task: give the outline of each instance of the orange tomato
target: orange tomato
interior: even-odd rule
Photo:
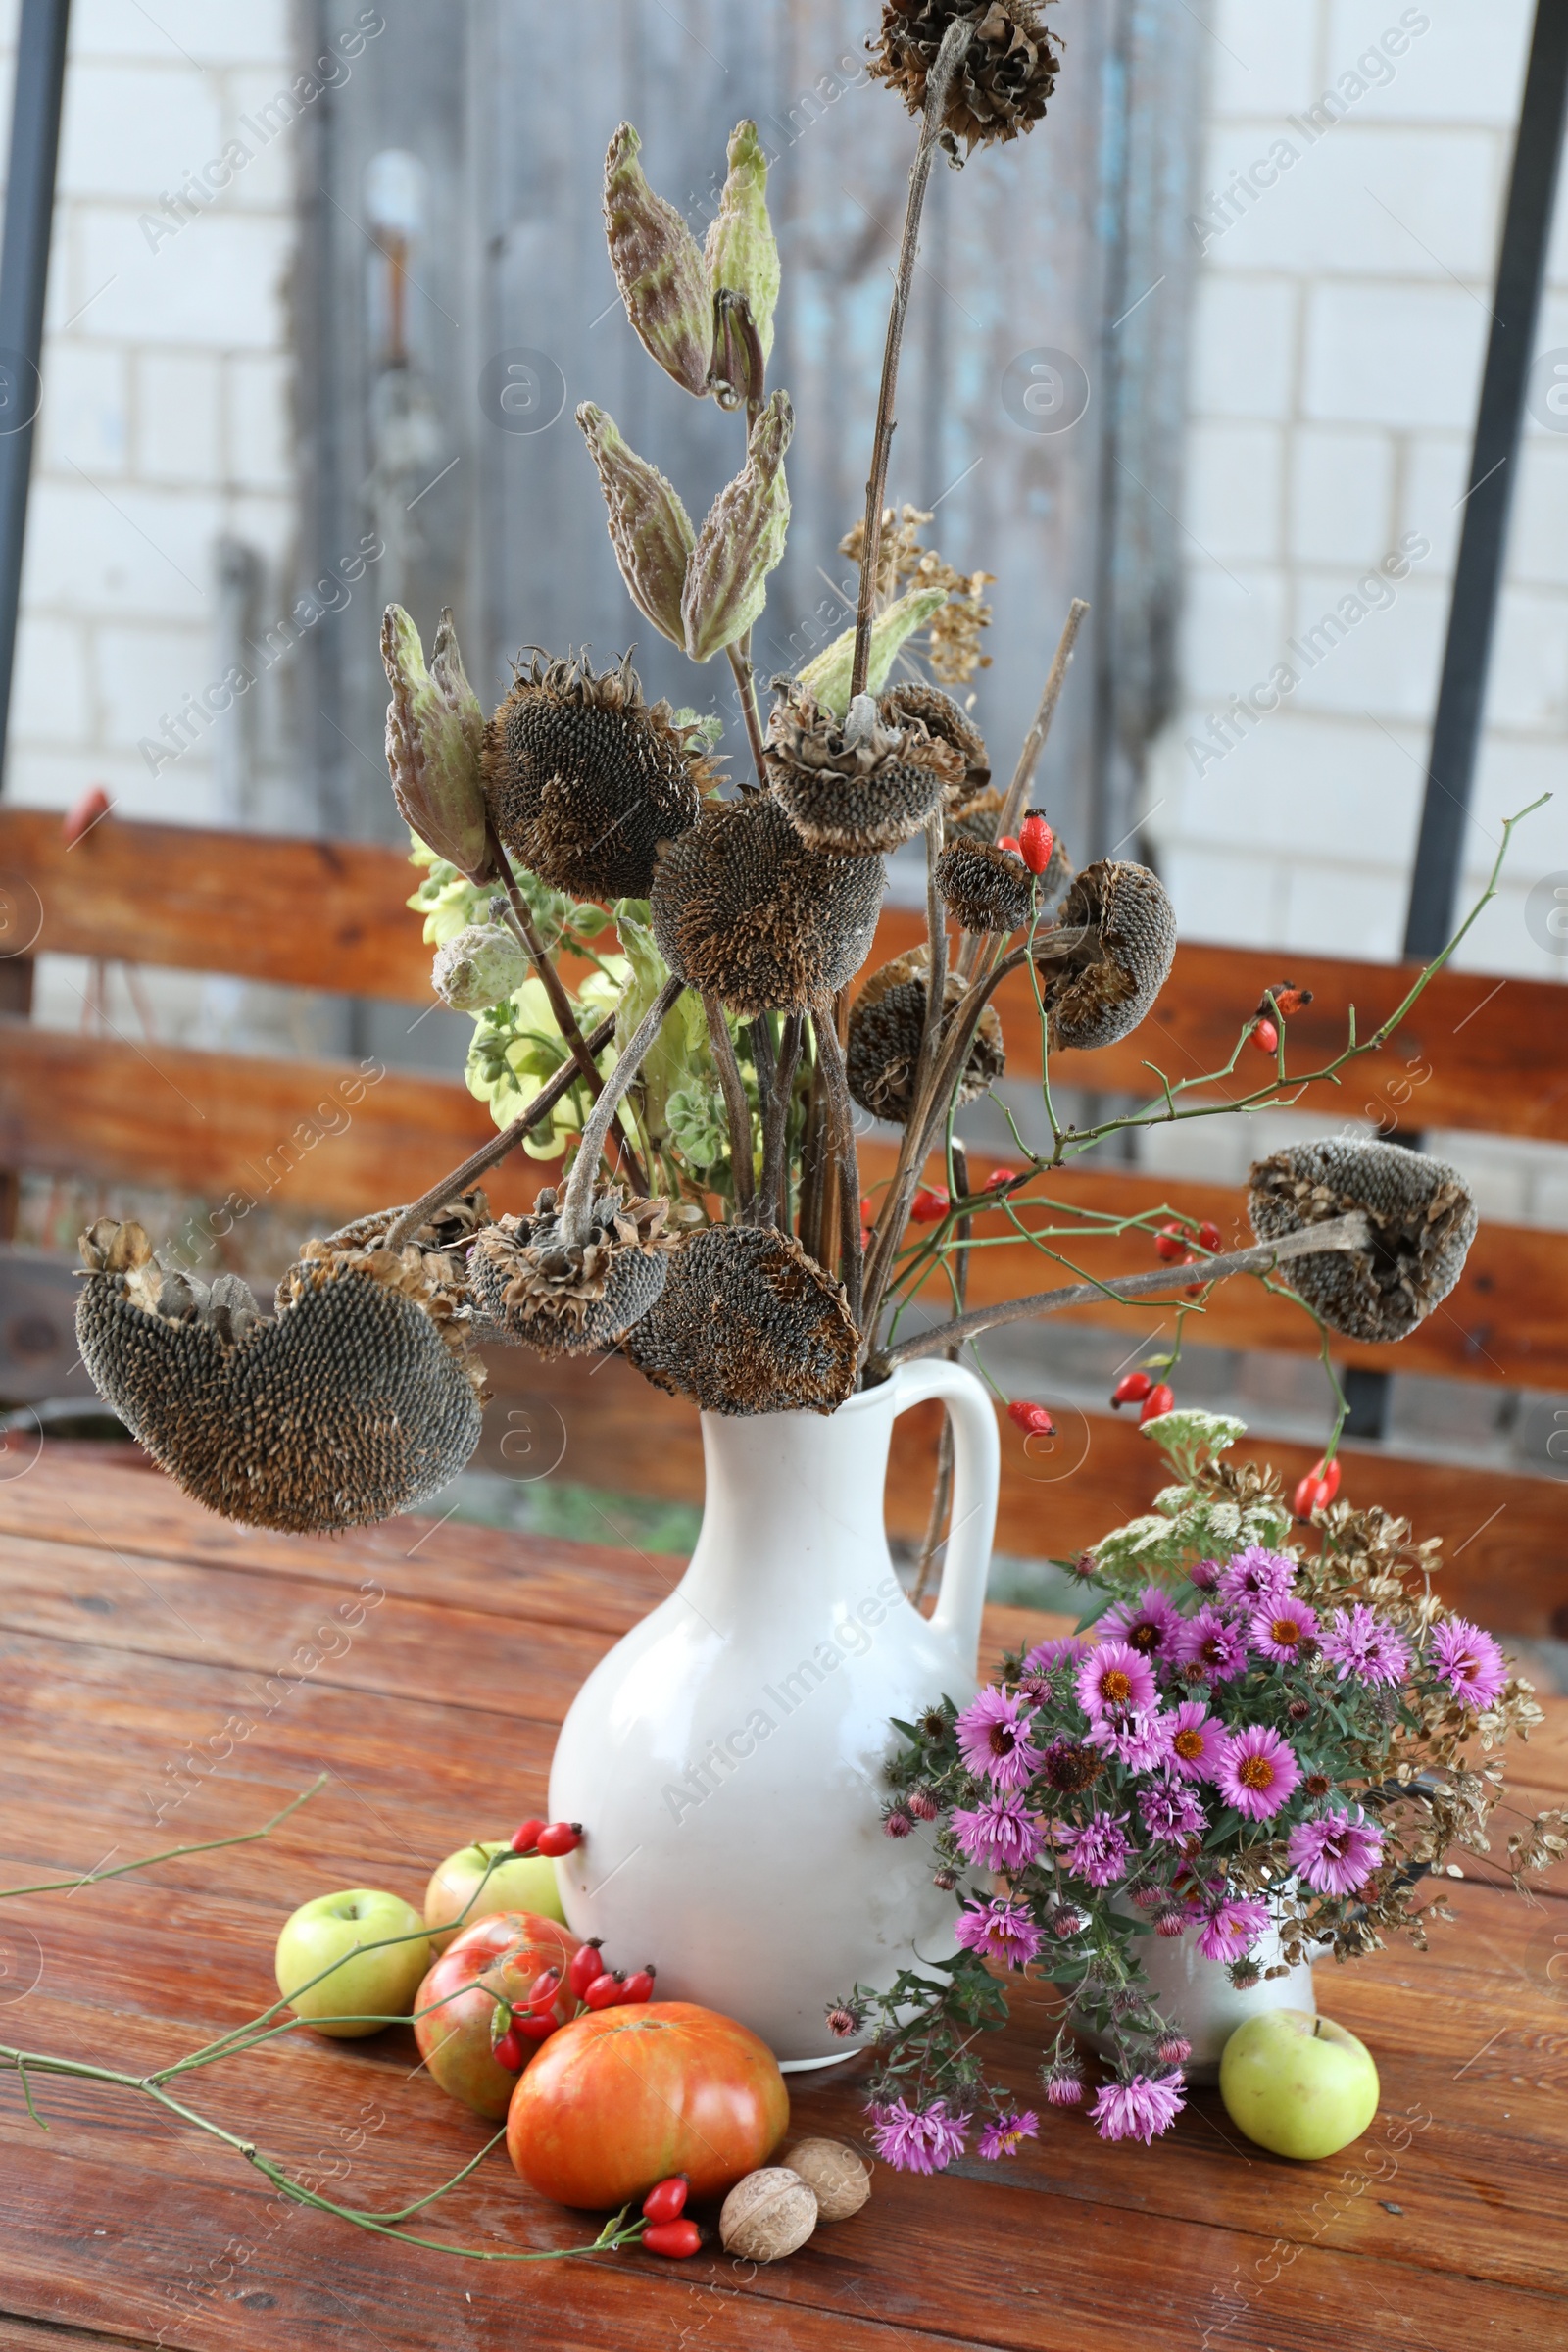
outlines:
[[[748,2173],[765,2164],[789,2126],[789,2100],[777,2062],[760,2038],[735,2020],[693,2004],[670,2001],[609,2008],[580,2017],[549,2038],[517,2082],[508,2113],[507,2141],[511,2161],[529,2185],[556,2202],[579,2208],[615,2209],[676,2172],[688,2175],[693,2202],[719,2196]]]

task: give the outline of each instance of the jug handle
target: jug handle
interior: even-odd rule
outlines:
[[[977,1668],[983,1604],[995,1530],[1000,1485],[1000,1442],[994,1409],[982,1384],[962,1365],[936,1358],[906,1363],[893,1372],[895,1415],[933,1397],[942,1399],[952,1418],[955,1443],[955,1470],[950,1531],[931,1626],[950,1641],[964,1673],[973,1675]]]

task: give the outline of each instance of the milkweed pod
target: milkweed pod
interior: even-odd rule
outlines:
[[[712,332],[711,294],[704,256],[679,210],[652,191],[638,160],[641,142],[633,126],[623,122],[612,134],[607,154],[604,204],[610,258],[631,324],[651,357],[684,389],[700,399],[707,393]]]

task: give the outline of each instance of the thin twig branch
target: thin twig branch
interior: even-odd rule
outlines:
[[[840,1274],[852,1319],[859,1326],[861,1308],[862,1255],[858,1160],[855,1142],[854,1117],[842,1046],[831,1002],[812,1013],[819,1066],[823,1074],[833,1148],[838,1167],[838,1210],[840,1233]]]
[[[744,1211],[754,1200],[754,1173],[750,1108],[722,1004],[717,997],[708,992],[703,999],[712,1052],[725,1102],[736,1210]]]
[[[750,632],[738,646],[733,643],[726,648],[727,657],[736,680],[742,713],[756,770],[756,783],[738,774],[735,781],[743,792],[751,792],[760,786],[765,790],[768,780],[765,766],[764,744],[755,686],[755,677],[749,652]]]

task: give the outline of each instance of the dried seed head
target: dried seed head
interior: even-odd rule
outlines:
[[[655,938],[673,973],[701,992],[716,994],[729,1009],[751,1017],[766,1009],[808,1005],[836,992],[862,965],[870,947],[886,880],[881,858],[809,851],[771,795],[709,804],[694,826],[662,852],[649,895]]]
[[[711,297],[704,256],[679,210],[651,189],[638,160],[642,141],[633,126],[623,122],[611,138],[606,159],[604,209],[611,261],[629,320],[646,350],[683,389],[701,399],[707,392],[712,329]]]
[[[879,40],[871,52],[871,74],[898,91],[912,115],[924,111],[927,75],[953,20],[969,14],[977,19],[971,43],[954,75],[943,114],[943,143],[953,153],[959,138],[969,153],[978,145],[1010,140],[1041,120],[1054,90],[1060,54],[1040,20],[1041,0],[885,0]]]
[[[730,2189],[722,2206],[718,2225],[724,2249],[738,2259],[765,2263],[784,2258],[806,2243],[815,2229],[818,2214],[817,2199],[812,2189],[791,2168],[777,2166],[751,2172]]]
[[[1095,1050],[1115,1043],[1136,1028],[1151,1008],[1169,972],[1176,947],[1176,922],[1171,903],[1156,876],[1146,867],[1126,861],[1101,860],[1084,869],[1072,884],[1058,918],[1063,931],[1083,930],[1082,940],[1056,960],[1042,960],[1038,967],[1049,1017],[1052,1049]]]
[[[876,970],[861,988],[850,1017],[847,1054],[849,1088],[854,1099],[879,1119],[903,1125],[911,1110],[913,1078],[926,1015],[928,957],[924,948],[911,951]],[[964,1066],[956,1101],[961,1104],[983,1094],[1003,1077],[1005,1059],[1002,1026],[994,1005],[986,1004]],[[945,978],[945,1022],[966,992],[966,982],[951,970]]]
[[[1033,878],[1020,857],[990,842],[957,836],[943,851],[937,866],[937,883],[945,905],[963,930],[974,933],[1010,933],[1029,921],[1033,906]]]
[[[404,820],[427,847],[475,881],[485,879],[491,870],[480,769],[484,725],[482,710],[464,671],[450,610],[443,611],[428,670],[417,629],[402,607],[390,604],[382,616],[381,655],[392,696],[386,714],[385,749],[394,797]]]
[[[412,1507],[446,1485],[466,1463],[478,1440],[481,1374],[466,1346],[466,1298],[452,1262],[412,1248],[399,1253],[313,1243],[279,1288],[279,1314],[267,1320],[238,1277],[221,1276],[209,1288],[147,1257],[125,1271],[111,1270],[100,1226],[93,1245],[105,1267],[92,1267],[77,1306],[77,1339],[94,1384],[153,1456],[190,1495],[229,1519],[295,1532],[324,1532],[376,1522]]]
[[[732,1417],[797,1409],[832,1413],[853,1391],[859,1340],[840,1286],[809,1258],[794,1237],[756,1226],[717,1226],[697,1231],[681,1244],[671,1259],[668,1280],[656,1307],[627,1333],[622,1351],[646,1378],[668,1393],[693,1396],[702,1409]]]
[[[878,708],[882,724],[889,729],[902,729],[912,722],[924,728],[928,735],[953,748],[962,762],[962,775],[947,789],[945,805],[950,814],[965,810],[985,793],[992,773],[985,741],[958,705],[939,688],[917,681],[903,681],[889,688],[881,697]]]
[[[434,991],[452,1009],[465,1012],[482,1011],[510,998],[527,979],[530,967],[526,953],[513,933],[500,924],[466,926],[440,947],[433,961],[431,980]]]
[[[1400,1340],[1448,1295],[1458,1280],[1479,1220],[1474,1200],[1458,1170],[1433,1157],[1387,1142],[1328,1139],[1297,1146],[1254,1164],[1250,1173],[1249,1211],[1256,1238],[1266,1242],[1355,1210],[1364,1210],[1372,1226],[1371,1251],[1330,1251],[1291,1261],[1287,1280],[1333,1329],[1365,1342]]]
[[[617,668],[595,674],[584,656],[566,662],[536,655],[528,670],[520,673],[488,724],[484,753],[484,789],[496,830],[509,850],[551,886],[577,896],[600,899],[648,896],[659,845],[692,826],[715,773],[664,702],[648,707],[628,658]]]
[[[1100,1750],[1084,1742],[1061,1739],[1050,1743],[1044,1754],[1042,1772],[1050,1786],[1069,1794],[1081,1793],[1092,1786],[1102,1770],[1104,1760]]]
[[[460,1199],[447,1202],[411,1237],[416,1247],[427,1254],[439,1254],[458,1262],[445,1269],[430,1269],[438,1281],[444,1273],[461,1283],[461,1264],[477,1233],[492,1221],[487,1195],[481,1187],[475,1187]],[[400,1206],[369,1212],[333,1233],[319,1249],[367,1250],[376,1248],[395,1221],[406,1212]]]
[[[657,467],[631,450],[607,413],[586,402],[575,413],[594,461],[608,508],[611,540],[623,580],[636,607],[666,637],[680,646],[685,642],[680,604],[695,534],[679,494]]]
[[[846,853],[889,852],[915,835],[962,780],[962,760],[950,745],[912,718],[894,728],[885,727],[868,696],[840,724],[801,689],[787,686],[770,718],[767,765],[774,795],[808,848]]]
[[[594,1199],[588,1242],[568,1246],[555,1188],[542,1190],[529,1216],[506,1216],[477,1235],[467,1265],[479,1321],[475,1337],[521,1341],[545,1356],[593,1352],[612,1346],[652,1307],[664,1288],[671,1245],[662,1231],[667,1205],[663,1200],[626,1200],[613,1186]]]

